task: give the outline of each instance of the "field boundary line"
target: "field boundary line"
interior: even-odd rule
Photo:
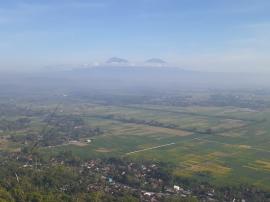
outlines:
[[[143,110],[153,111],[169,113],[184,115],[189,115],[203,117],[213,118],[226,119],[239,121],[248,122],[257,122],[260,120],[250,119],[238,118],[236,117],[224,115],[215,115],[203,114],[194,112],[180,111],[176,111],[164,109],[159,109],[144,107],[139,107],[127,105],[114,105],[116,106],[124,108],[128,108],[132,109]],[[113,104],[112,106],[114,106]]]
[[[131,155],[132,154],[141,152],[151,150],[160,148],[165,147],[172,145],[175,145],[177,143],[173,142],[171,143],[162,145],[149,148],[138,150],[126,153],[125,155]]]

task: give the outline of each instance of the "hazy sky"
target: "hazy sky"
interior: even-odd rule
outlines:
[[[270,71],[270,0],[87,0],[0,0],[0,69],[17,68],[38,68],[49,65],[68,64],[79,64],[99,62],[103,61],[110,57],[115,56],[125,58],[131,61],[138,62],[154,57],[162,58],[172,64],[176,64],[182,68],[212,71]]]

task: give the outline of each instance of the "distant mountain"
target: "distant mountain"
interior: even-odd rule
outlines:
[[[108,64],[127,64],[128,62],[128,60],[121,58],[115,57],[113,57],[109,59],[105,62]]]
[[[163,65],[167,64],[164,60],[157,58],[153,58],[151,59],[150,59],[146,61],[145,62],[149,64]]]

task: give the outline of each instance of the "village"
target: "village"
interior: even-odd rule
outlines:
[[[128,161],[124,161],[117,159],[111,158],[106,160],[94,159],[86,161],[78,165],[78,171],[83,178],[82,181],[86,180],[87,178],[96,180],[87,185],[87,192],[93,192],[102,191],[108,194],[118,197],[125,193],[132,195],[142,201],[166,201],[166,199],[174,197],[176,198],[199,199],[199,201],[218,201],[215,198],[215,190],[210,187],[203,187],[198,193],[198,189],[194,192],[191,190],[177,184],[171,184],[170,179],[160,168],[157,164],[148,163],[140,164]],[[64,165],[70,163],[63,159],[56,159],[51,159],[51,163]],[[69,185],[65,185],[59,189],[64,192],[69,190]]]

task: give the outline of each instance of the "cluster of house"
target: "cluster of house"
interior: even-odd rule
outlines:
[[[162,199],[172,197],[178,197],[182,198],[195,197],[202,201],[217,201],[215,191],[213,188],[202,185],[197,186],[196,188],[191,190],[177,184],[171,184],[172,182],[165,179],[158,165],[149,163],[150,164],[140,164],[131,162],[115,161],[111,162],[99,159],[93,159],[91,160],[85,161],[81,164],[77,164],[78,170],[85,179],[93,177],[97,180],[93,181],[90,180],[87,189],[90,192],[102,191],[115,196],[120,196],[124,193],[128,193],[140,199],[140,201],[162,201]],[[23,158],[17,156],[17,160],[23,161],[22,168],[40,168],[44,165],[28,156]],[[66,164],[65,159],[61,158],[52,158],[49,163],[54,165],[61,164]],[[65,186],[61,187],[61,191],[65,191],[69,188]],[[243,202],[246,200],[242,199],[241,201]]]
[[[127,192],[135,196],[139,197],[141,201],[161,201],[161,199],[173,196],[177,196],[182,198],[186,198],[192,196],[194,197],[194,193],[190,190],[182,187],[178,185],[171,185],[162,180],[158,174],[158,166],[154,164],[143,165],[139,165],[134,163],[123,164],[111,163],[105,163],[99,160],[91,160],[84,163],[82,167],[90,173],[100,174],[100,182],[93,184],[88,185],[88,191],[95,191],[102,190],[110,194],[119,196],[118,195],[122,193]],[[199,196],[209,201],[216,201],[214,198],[214,190],[210,191]],[[130,178],[133,180],[126,180]]]

